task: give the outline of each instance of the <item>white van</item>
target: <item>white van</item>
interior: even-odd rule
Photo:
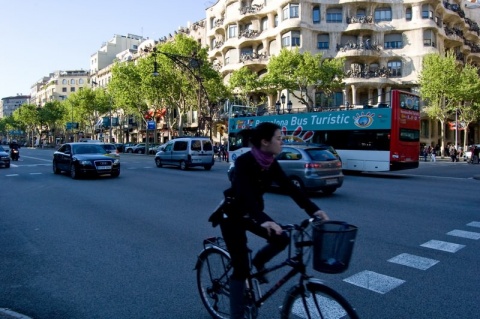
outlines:
[[[213,142],[207,137],[184,137],[171,140],[161,147],[155,156],[155,163],[157,167],[161,167],[164,165],[172,165],[180,167],[180,169],[185,170],[191,167],[202,166],[209,171],[214,164]]]

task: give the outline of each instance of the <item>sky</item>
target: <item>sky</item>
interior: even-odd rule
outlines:
[[[43,77],[58,70],[89,70],[90,56],[100,49],[103,43],[110,41],[115,34],[122,35],[133,34],[155,39],[165,36],[183,26],[204,19],[206,15],[206,9],[214,4],[217,0],[84,0],[78,1],[66,0],[0,0],[0,38],[3,44],[0,52],[0,98],[15,96],[19,94],[30,95],[30,87]]]

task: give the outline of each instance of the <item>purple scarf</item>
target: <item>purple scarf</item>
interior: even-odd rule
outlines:
[[[275,158],[273,154],[267,153],[266,153],[255,147],[251,147],[251,152],[254,157],[259,165],[264,169],[268,169],[273,162]]]

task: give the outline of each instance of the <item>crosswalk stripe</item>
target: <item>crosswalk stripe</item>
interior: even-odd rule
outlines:
[[[431,240],[419,246],[443,251],[453,253],[455,253],[461,249],[465,247],[465,245],[458,244],[452,243],[436,240]]]
[[[453,230],[447,233],[447,235],[448,235],[465,238],[477,240],[480,239],[480,233],[467,231],[459,230]]]
[[[359,287],[363,288],[382,294],[384,294],[406,282],[407,281],[396,278],[384,275],[371,271],[366,270],[344,279],[344,281],[350,283]]]
[[[405,253],[398,255],[388,260],[390,262],[410,267],[422,270],[425,270],[433,266],[439,262],[440,261],[432,259]]]

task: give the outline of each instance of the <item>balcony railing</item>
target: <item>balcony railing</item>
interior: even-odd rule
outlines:
[[[375,42],[376,41],[372,42],[367,39],[367,40],[356,43],[352,41],[348,41],[344,44],[337,44],[337,51],[345,52],[349,50],[367,50],[380,51],[382,47]]]
[[[364,24],[374,24],[374,21],[373,16],[369,15],[368,16],[354,17],[347,17],[347,24],[353,24],[357,23]]]
[[[262,4],[258,5],[256,4],[252,4],[252,6],[244,6],[239,8],[240,14],[242,15],[255,13],[263,9],[264,5]]]

